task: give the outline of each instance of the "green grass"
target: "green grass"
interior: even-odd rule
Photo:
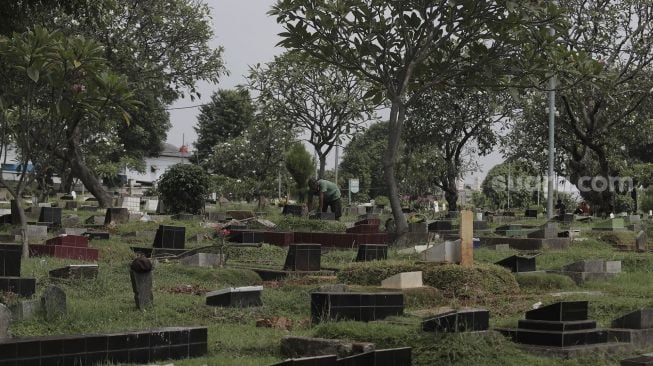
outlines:
[[[325,323],[310,328],[310,291],[322,284],[339,281],[333,277],[290,278],[279,282],[264,282],[253,272],[236,266],[248,265],[281,268],[288,249],[265,245],[260,248],[229,248],[229,267],[222,269],[190,268],[171,261],[156,262],[154,273],[154,307],[142,312],[135,309],[127,265],[134,257],[129,245],[151,246],[151,238],[120,238],[119,235],[134,231],[155,230],[159,224],[135,222],[112,229],[112,240],[94,241],[90,244],[100,250],[99,275],[96,281],[69,281],[60,283],[68,297],[68,314],[49,323],[40,318],[13,323],[11,330],[15,336],[78,334],[134,330],[172,326],[207,326],[209,330],[209,352],[205,357],[189,360],[174,361],[174,365],[269,365],[284,359],[279,350],[280,339],[287,335],[313,336],[375,342],[379,348],[405,346],[413,346],[414,365],[539,365],[543,366],[618,365],[619,360],[653,348],[609,355],[593,354],[570,360],[528,354],[499,335],[482,336],[467,334],[438,336],[420,331],[421,314],[432,313],[443,307],[484,307],[491,310],[491,326],[515,326],[519,318],[537,302],[550,303],[562,300],[590,300],[590,317],[606,327],[615,318],[635,309],[653,306],[653,253],[616,252],[610,243],[596,233],[584,232],[588,240],[576,242],[567,250],[545,250],[537,258],[538,269],[554,270],[574,261],[592,259],[623,260],[623,273],[608,281],[592,282],[577,286],[559,275],[518,276],[509,286],[497,287],[498,279],[513,278],[503,270],[496,278],[486,275],[500,270],[490,264],[518,252],[481,249],[474,252],[476,261],[489,272],[474,273],[453,268],[447,271],[428,273],[430,287],[405,291],[406,316],[368,323],[352,322]],[[378,283],[388,270],[388,263],[402,263],[411,268],[416,266],[414,259],[398,256],[394,250],[389,251],[390,261],[363,265],[351,263],[356,255],[355,250],[334,250],[323,253],[322,267],[338,269],[357,267],[365,268],[354,275],[361,281],[351,281],[353,291],[379,291]],[[240,309],[206,307],[204,296],[178,292],[190,286],[201,292],[232,286],[242,286],[264,284],[263,307]],[[22,276],[36,277],[38,292],[52,282],[48,277],[48,271],[77,261],[48,258],[31,258],[23,261]],[[278,207],[267,207],[266,218],[283,224],[280,229],[314,229],[320,226],[326,231],[340,229],[357,218],[347,216],[342,223],[307,223],[303,220],[281,218]],[[295,325],[289,330],[258,328],[255,320],[266,317],[288,317]],[[210,233],[212,229],[202,227],[200,221],[177,222],[168,220],[166,224],[186,226],[188,238],[199,233]],[[478,294],[478,283],[484,281],[491,290]],[[211,241],[188,243],[188,247],[211,245]],[[76,212],[83,221],[90,213]],[[586,224],[575,225],[586,231],[590,226]],[[461,291],[450,291],[452,287],[466,287]],[[340,279],[353,278],[340,272]],[[541,224],[541,220],[524,223]]]

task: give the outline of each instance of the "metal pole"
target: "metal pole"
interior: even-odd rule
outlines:
[[[552,219],[554,216],[553,210],[554,194],[554,168],[555,146],[554,140],[555,136],[555,99],[556,77],[552,72],[549,79],[548,103],[549,115],[548,114],[549,130],[548,164],[548,178],[547,176],[548,184],[547,207],[547,215],[548,219]],[[556,33],[552,27],[550,30],[550,35],[552,36]]]
[[[338,185],[338,172],[339,154],[339,145],[336,145],[335,148],[335,169],[334,167],[335,173],[335,184]]]
[[[511,184],[510,186],[511,178],[511,164],[512,163],[508,162],[508,177],[507,184],[508,188],[507,197],[507,209],[510,209],[510,198]]]

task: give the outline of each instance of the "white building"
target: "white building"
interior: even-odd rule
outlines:
[[[155,182],[172,166],[180,163],[188,165],[191,154],[185,145],[180,148],[168,143],[162,143],[162,150],[158,156],[154,157],[149,157],[145,159],[145,169],[143,173],[129,169],[125,169],[124,173],[126,176],[127,181],[132,180],[133,184],[137,184],[149,185]]]

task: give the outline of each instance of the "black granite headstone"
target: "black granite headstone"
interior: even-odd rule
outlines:
[[[297,271],[319,271],[321,268],[321,244],[290,244],[284,266],[284,270]]]
[[[531,320],[562,321],[572,321],[587,320],[588,312],[588,301],[567,301],[565,302],[559,302],[526,312],[525,318]]]
[[[428,319],[422,322],[422,329],[427,332],[446,333],[485,331],[489,329],[489,311],[482,309],[469,309],[449,312],[430,319]]]
[[[428,230],[433,232],[440,231],[448,231],[452,230],[452,223],[451,221],[447,221],[439,220],[441,221],[437,221],[431,222],[428,226]]]
[[[615,319],[612,323],[612,328],[637,329],[653,329],[653,309],[638,309],[619,318]]]
[[[206,305],[212,306],[229,307],[249,307],[262,306],[261,294],[263,287],[261,286],[247,286],[249,287],[229,288],[207,293],[206,296]]]
[[[159,225],[158,229],[157,229],[153,245],[154,248],[163,248],[180,249],[184,249],[185,245],[185,227],[167,226],[163,225]]]
[[[306,211],[303,205],[285,205],[283,208],[282,214],[285,215],[303,216]]]
[[[41,207],[39,218],[39,222],[51,223],[52,226],[61,226],[62,208],[56,207]]]
[[[518,273],[521,272],[531,272],[536,271],[536,257],[530,257],[514,255],[495,263],[497,265],[507,268],[512,272]]]
[[[387,252],[388,246],[383,244],[359,244],[356,261],[360,262],[365,261],[384,260],[387,259]]]
[[[0,244],[0,277],[19,277],[21,270],[21,263],[22,247],[19,245],[4,244]]]
[[[403,293],[398,292],[386,293],[381,292],[377,293],[355,293],[349,292],[343,293],[313,292],[311,295],[311,315],[313,323],[318,323],[323,320],[327,319],[334,320],[346,319],[360,321],[371,321],[388,317],[402,315],[404,308],[404,298]]]

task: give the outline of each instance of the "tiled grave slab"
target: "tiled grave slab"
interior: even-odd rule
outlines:
[[[560,302],[541,307],[537,309],[526,311],[525,318],[531,320],[562,321],[574,321],[587,320],[588,312],[588,301],[568,301],[564,302]]]
[[[0,277],[19,277],[21,269],[21,262],[22,248],[20,245],[8,244],[0,244]]]
[[[49,271],[49,276],[54,278],[69,279],[96,279],[98,274],[98,265],[94,264],[89,264],[85,265],[70,265],[62,268],[56,269]]]
[[[39,222],[45,222],[57,227],[61,226],[62,208],[56,207],[40,207]]]
[[[241,307],[262,306],[261,295],[263,288],[262,286],[246,286],[248,287],[229,288],[211,292],[206,294],[206,305],[212,306],[231,307]]]
[[[103,334],[94,334],[71,336],[60,336],[25,338],[0,342],[0,365],[54,365],[90,365],[112,363],[130,363],[143,364],[170,359],[182,359],[198,357],[205,355],[207,351],[207,327],[176,327],[134,332]]]
[[[184,249],[185,245],[185,227],[169,226],[163,225],[159,225],[155,237],[153,245],[154,248]]]
[[[356,261],[360,262],[369,261],[379,260],[383,260],[387,259],[387,252],[388,246],[384,244],[359,244]]]
[[[319,271],[321,264],[321,245],[317,244],[290,244],[284,266],[284,270],[299,271]]]
[[[88,238],[84,236],[70,235],[63,235],[47,240],[45,244],[48,245],[56,245],[72,247],[88,247]]]
[[[350,292],[340,293],[313,292],[311,295],[311,315],[313,323],[318,323],[325,319],[335,320],[346,319],[360,321],[371,321],[384,318],[390,316],[402,315],[404,307],[404,298],[402,293],[392,292],[366,293],[354,293]]]
[[[422,330],[427,332],[446,333],[485,331],[489,329],[489,312],[484,309],[467,309],[450,312],[422,321]]]
[[[266,231],[263,235],[264,242],[269,244],[282,246],[286,246],[294,243],[294,232],[278,232]]]
[[[497,265],[507,268],[512,272],[517,272],[515,273],[524,272],[529,272],[536,271],[536,257],[531,257],[514,255],[495,263]]]
[[[97,261],[98,257],[98,250],[93,248],[73,247],[58,245],[29,245],[30,256],[49,256],[59,258],[92,261]]]
[[[613,328],[638,329],[653,329],[653,309],[639,309],[613,320],[612,325]]]
[[[305,209],[303,205],[285,205],[283,208],[282,214],[285,215],[303,216],[306,212],[307,214],[307,209]]]
[[[228,237],[229,242],[244,244],[259,244],[265,242],[265,232],[258,230],[231,230],[231,231]]]
[[[24,297],[29,297],[34,295],[36,286],[36,280],[33,278],[9,277],[0,277],[0,292],[12,292]]]

